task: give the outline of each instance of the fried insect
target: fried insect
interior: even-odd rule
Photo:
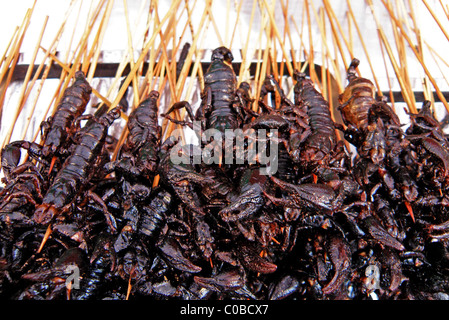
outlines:
[[[191,121],[201,121],[201,130],[215,129],[223,133],[228,129],[235,129],[240,127],[238,112],[234,106],[234,102],[239,102],[239,97],[236,96],[237,84],[236,76],[230,64],[233,60],[233,56],[230,50],[225,47],[219,47],[212,51],[211,63],[204,77],[204,89],[202,93],[202,103],[194,116],[191,106],[187,101],[177,102],[170,107],[163,116],[175,123],[189,126],[195,130],[192,122],[181,121],[173,119],[168,115],[175,110],[185,108]],[[243,108],[247,106],[240,106]]]
[[[334,123],[330,114],[329,104],[319,92],[315,88],[313,83],[310,79],[306,79],[306,74],[297,72],[295,75],[297,82],[294,89],[295,95],[295,105],[299,105],[307,115],[310,128],[310,134],[305,140],[301,153],[302,161],[306,162],[323,160],[323,158],[328,157],[335,148],[337,140]]]
[[[56,109],[55,114],[42,123],[40,127],[44,129],[43,138],[42,156],[47,157],[66,152],[68,139],[73,135],[76,130],[74,126],[75,120],[84,113],[86,106],[89,101],[92,88],[86,80],[84,73],[80,71],[75,73],[75,81],[72,86],[67,88]]]
[[[92,123],[90,127],[83,131],[71,154],[66,160],[42,200],[42,204],[38,206],[33,216],[33,220],[41,224],[47,224],[55,217],[70,209],[72,203],[80,193],[88,187],[88,183],[90,179],[95,173],[95,167],[98,161],[102,151],[109,127],[120,115],[120,106],[112,110]]]

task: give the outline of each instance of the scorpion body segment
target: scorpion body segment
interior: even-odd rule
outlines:
[[[172,196],[166,190],[160,190],[147,206],[144,206],[143,209],[139,230],[140,233],[150,238],[155,238],[164,226],[166,222],[166,217],[169,213],[171,204]]]
[[[310,79],[306,79],[304,73],[296,73],[297,81],[294,89],[295,93],[295,104],[301,106],[306,112],[308,116],[311,133],[306,139],[305,146],[302,157],[305,161],[320,160],[327,155],[329,155],[335,147],[337,140],[334,123],[332,119],[329,107],[329,104],[319,92],[315,88],[313,83]]]
[[[224,47],[219,47],[212,52],[211,64],[204,77],[204,90],[206,97],[206,104],[203,116],[206,118],[206,128],[213,128],[222,132],[226,129],[237,129],[238,125],[237,113],[233,110],[233,104],[236,99],[237,80],[234,71],[229,64],[233,61],[233,56],[230,50]]]
[[[95,121],[87,128],[83,132],[71,155],[67,158],[44,197],[41,204],[35,211],[33,218],[36,222],[44,224],[48,223],[54,215],[56,215],[75,199],[95,172],[95,166],[102,151],[109,127],[120,115],[120,108],[115,108]]]
[[[41,125],[41,126],[49,128],[44,133],[43,139],[44,141],[42,150],[42,154],[46,157],[61,151],[69,136],[69,133],[73,131],[72,127],[76,119],[84,113],[87,104],[92,90],[82,71],[75,72],[75,81],[72,86],[66,89],[54,115]]]
[[[107,165],[107,171],[115,170],[129,177],[136,178],[141,177],[147,180],[152,180],[155,174],[159,159],[158,155],[160,147],[161,132],[161,128],[158,123],[158,106],[157,101],[160,94],[156,91],[151,91],[148,98],[141,102],[139,106],[129,115],[128,125],[129,134],[125,143],[120,151],[119,160]]]
[[[368,112],[375,100],[375,86],[369,79],[358,77],[357,78],[355,70],[360,63],[358,59],[353,59],[347,71],[348,76],[347,77],[349,82],[343,93],[339,97],[340,106],[339,107],[343,120],[346,125],[350,125],[360,130],[366,129],[368,122]]]

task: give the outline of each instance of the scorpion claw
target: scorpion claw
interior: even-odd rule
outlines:
[[[53,206],[43,204],[39,206],[38,207],[34,213],[33,218],[34,221],[39,224],[43,224],[43,225],[47,224],[51,221],[53,217],[57,216],[59,213],[57,209]]]
[[[249,245],[244,245],[239,248],[239,252],[237,254],[240,260],[244,266],[253,271],[258,273],[267,274],[274,273],[277,269],[277,265],[268,261],[256,253],[254,246],[247,244]]]
[[[194,281],[199,285],[208,289],[220,292],[224,291],[235,290],[239,289],[243,287],[245,283],[245,278],[243,274],[238,269],[234,269],[234,270],[223,272],[213,277],[209,278],[197,276],[194,276]]]
[[[160,247],[161,252],[168,262],[175,268],[179,270],[192,273],[196,273],[201,272],[202,268],[194,264],[189,260],[182,255],[181,249],[177,242],[171,238],[167,238]]]

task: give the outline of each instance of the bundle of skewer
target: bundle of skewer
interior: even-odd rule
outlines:
[[[101,0],[86,8],[82,2],[71,1],[54,38],[46,44],[47,26],[52,17],[45,17],[34,45],[28,65],[21,65],[21,53],[39,4],[36,0],[26,13],[23,22],[13,31],[0,62],[0,94],[2,148],[14,146],[14,141],[26,141],[32,144],[24,146],[33,163],[42,162],[49,175],[63,165],[50,158],[44,160],[32,147],[42,145],[48,137],[45,126],[39,126],[61,106],[73,81],[82,81],[80,70],[85,76],[94,97],[87,106],[87,114],[101,111],[106,122],[112,122],[120,110],[121,121],[112,135],[116,140],[111,146],[110,161],[119,161],[125,150],[133,150],[126,142],[134,137],[127,118],[149,97],[159,98],[157,114],[167,114],[167,110],[178,102],[189,101],[196,109],[201,102],[200,94],[205,88],[204,74],[211,62],[212,50],[221,45],[230,48],[235,58],[231,65],[237,74],[236,88],[243,83],[251,85],[249,109],[258,114],[267,76],[272,74],[272,81],[280,83],[287,99],[293,100],[295,77],[306,72],[327,103],[333,120],[346,130],[348,123],[340,117],[338,96],[346,90],[346,69],[370,79],[380,101],[383,97],[404,122],[409,122],[408,113],[417,116],[423,100],[430,101],[423,110],[436,112],[440,121],[449,110],[445,88],[449,87],[444,71],[449,65],[439,53],[435,42],[429,43],[420,31],[424,12],[434,25],[433,31],[441,38],[449,40],[445,27],[449,19],[449,7],[441,1],[390,1],[386,0],[361,2],[341,1],[339,7],[327,0],[305,1],[300,6],[286,1],[218,2],[206,1],[204,5],[178,0],[168,4],[145,0],[133,18],[126,0],[122,3],[123,32],[126,43],[124,52],[105,81],[106,65],[103,43],[110,35],[112,14],[117,5],[114,1]],[[159,143],[164,142],[187,116],[186,109],[175,109],[170,117],[159,117],[160,132]],[[49,258],[51,247],[43,247],[53,231],[49,225],[36,249],[20,270],[32,269],[34,258],[44,250]],[[52,219],[53,209],[41,208],[34,202],[33,220],[39,224]],[[168,240],[160,244],[165,259],[172,263],[175,245]],[[274,110],[281,108],[284,96],[275,89],[271,94],[276,98],[266,104]],[[114,217],[107,213],[109,209],[93,209],[105,213],[108,227],[114,232]],[[197,276],[194,282],[209,288],[213,286],[208,278]],[[180,259],[181,267],[195,274],[196,266]],[[376,30],[365,30],[363,20],[368,16]],[[217,20],[222,7],[226,8],[225,24]],[[408,297],[405,293],[388,292],[387,297]],[[356,57],[365,62],[358,68],[350,62]],[[267,263],[261,273],[274,271],[276,267]],[[32,280],[43,275],[30,272],[24,279]],[[131,277],[134,271],[121,269],[117,273]],[[417,97],[416,78],[421,84],[422,97]],[[164,201],[164,195],[152,195],[152,201]],[[33,289],[22,293],[21,297],[33,297]],[[49,98],[41,98],[41,93],[53,90]],[[16,148],[7,149],[13,160]],[[156,187],[159,183],[158,176],[151,176]],[[61,39],[70,39],[61,50]],[[68,29],[68,22],[74,19],[74,28]],[[71,251],[69,259],[82,253]],[[76,33],[81,24],[85,27],[81,34]],[[91,250],[85,243],[79,247],[87,251]],[[98,259],[98,270],[106,269]],[[115,248],[119,251],[120,241],[116,239]],[[3,222],[7,225],[14,219],[10,217]],[[391,26],[381,23],[387,17]],[[150,226],[157,225],[160,221],[151,221]],[[12,106],[15,112],[4,112]],[[405,250],[399,245],[395,244],[398,251]],[[228,215],[223,220],[234,222]],[[238,42],[240,50],[232,50]],[[350,144],[340,137],[348,149]],[[226,273],[227,277],[234,277],[235,273]],[[35,182],[41,178],[33,173]],[[93,296],[89,291],[80,295]],[[80,131],[91,128],[86,124]],[[126,297],[132,292],[129,285]],[[246,226],[239,224],[240,231]],[[409,210],[414,222],[413,211]]]

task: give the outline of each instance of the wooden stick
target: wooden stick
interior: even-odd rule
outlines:
[[[123,0],[124,9],[126,25],[127,32],[128,38],[128,48],[129,60],[131,68],[135,67],[134,66],[134,51],[132,41],[132,37],[130,28],[129,17],[128,9],[127,0]],[[139,97],[138,88],[137,74],[135,74],[132,79],[132,87],[134,95],[133,96],[134,102],[134,106],[137,107],[140,101]]]
[[[323,7],[320,7],[318,12],[319,18],[318,24],[320,25],[320,29],[322,32],[321,41],[322,53],[321,51],[322,60],[321,77],[322,89],[321,93],[325,98],[327,95],[327,82],[326,71],[328,71],[326,67],[326,57],[329,57],[329,49],[327,45],[327,42],[325,28],[325,23]],[[341,86],[340,90],[343,91],[343,87]],[[329,60],[333,61],[332,59]]]
[[[46,49],[41,46],[40,47],[45,53],[49,55],[50,58],[63,68],[63,70],[64,70],[69,73],[72,69],[69,67],[58,58],[52,53],[51,53]],[[110,107],[112,104],[109,100],[102,95],[94,88],[92,88],[92,93],[100,99],[104,103]]]
[[[440,21],[434,12],[429,5],[428,6],[427,0],[422,0],[422,1],[426,7],[429,12],[432,16],[435,21],[440,29],[443,33],[447,40],[449,41],[449,33],[445,30]]]
[[[330,52],[327,42],[324,29],[320,22],[320,19],[313,3],[313,1],[310,1],[311,5],[319,28],[322,40],[322,44],[324,44],[324,47],[322,51],[323,53],[321,54],[324,54],[324,52]],[[336,74],[340,74],[340,70],[337,67],[334,60],[330,58],[330,61]],[[341,82],[341,78],[339,77],[338,76],[337,82],[340,91],[343,91],[344,87]]]
[[[414,31],[416,36],[418,51],[421,56],[424,62],[424,55],[423,40],[421,34],[417,17],[416,17],[414,12],[412,0],[408,0],[410,11],[410,15],[412,19],[414,26]],[[428,77],[425,74],[423,81],[423,91],[425,94],[425,99],[431,101],[432,103],[432,107],[434,104],[434,98],[432,94],[430,94],[431,92],[429,81]],[[411,33],[411,29],[407,23],[408,30],[409,28],[409,33]],[[405,7],[404,10],[405,12]]]
[[[260,74],[265,74],[268,57],[268,50],[262,50],[261,45],[262,47],[262,41],[261,41],[263,33],[268,23],[268,18],[264,11],[261,20],[261,27],[259,33],[259,41],[258,56],[257,60],[255,77],[254,77],[256,89],[256,101],[258,101],[260,96],[260,89],[263,83],[263,78],[262,80]],[[269,42],[269,37],[267,37],[267,49]],[[262,53],[263,51],[263,59],[262,57]],[[260,2],[259,5],[260,7]]]
[[[5,51],[0,59],[0,67],[2,66],[3,62],[7,59],[7,55],[12,43],[14,39],[16,39],[17,34],[19,30],[19,26],[16,26],[16,27],[5,49]]]
[[[310,78],[314,83],[318,83],[318,77],[316,73],[314,65],[315,65],[314,58],[313,38],[312,33],[312,25],[310,15],[309,4],[309,0],[305,0],[304,5],[305,3],[307,22],[308,27],[309,43],[309,47],[308,58],[309,68]]]
[[[96,45],[96,51],[92,50],[88,58],[90,62],[89,67],[89,72],[87,75],[87,81],[90,82],[92,81],[96,68],[101,50],[101,45],[103,41],[104,35],[107,29],[107,27],[113,6],[114,1],[109,1],[106,7],[105,12],[101,20],[99,28],[97,33],[94,39],[95,47]]]
[[[385,69],[387,78],[387,82],[389,87],[390,98],[391,104],[391,106],[394,110],[394,96],[392,91],[392,87],[391,83],[387,66],[387,62],[385,56],[384,47],[380,35],[378,35],[378,37],[380,48],[382,53],[382,57],[384,64]]]
[[[145,58],[146,55],[150,48],[153,44],[156,38],[157,34],[164,24],[166,20],[170,17],[171,11],[178,7],[180,0],[174,0],[168,12],[164,17],[161,22],[145,45],[140,56],[131,70],[129,74],[125,79],[121,88],[120,89],[118,94],[114,101],[111,104],[110,109],[115,108],[118,104],[120,100],[127,88],[132,79],[133,75],[134,75]]]
[[[24,37],[30,21],[31,13],[31,9],[28,9],[23,20],[16,37],[15,38],[11,50],[6,58],[6,62],[3,64],[3,68],[0,74],[0,83],[3,83],[6,74],[11,75],[13,70],[9,70],[12,62],[14,67],[15,67],[15,63],[13,63],[15,59],[17,63],[17,60],[20,52],[19,51]],[[3,106],[3,98],[0,98],[1,101],[0,106],[0,111]],[[7,80],[6,89],[9,84]],[[6,93],[6,90],[2,91]]]
[[[240,0],[240,1],[236,9],[237,13],[236,20],[234,24],[233,30],[231,36],[229,43],[226,38],[227,47],[229,48],[232,48],[234,38],[237,28],[237,26],[240,26],[240,13],[243,1],[244,0]]]
[[[441,73],[442,76],[445,80],[448,86],[449,86],[449,81],[447,77],[444,75],[446,74],[442,69],[436,58],[437,58],[436,56],[445,63],[446,63],[447,66],[449,66],[445,61],[441,59],[441,57],[437,55],[436,51],[432,48],[426,43],[426,44],[428,47],[431,55]]]
[[[64,83],[61,88],[59,95],[56,101],[55,106],[57,106],[65,90],[68,86],[76,71],[79,70],[79,66],[86,74],[87,66],[88,65],[80,66],[81,58],[86,55],[87,43],[89,36],[91,33],[95,23],[104,4],[106,0],[102,0],[95,9],[92,14],[92,18],[87,20],[87,25],[84,31],[79,43],[77,47],[78,48],[78,52],[75,57],[73,61],[72,66],[69,71],[67,77],[65,78]],[[83,61],[86,62],[86,60]]]
[[[294,46],[294,45],[289,24],[288,13],[288,0],[286,5],[283,0],[282,0],[280,1],[283,13],[285,25],[285,31],[289,40],[290,46],[291,48],[290,53],[293,65],[293,68],[296,70],[298,67],[295,55]]]
[[[284,59],[286,59],[286,64],[288,71],[291,76],[293,76],[293,68],[288,58],[288,54],[283,43],[278,29],[276,25],[276,22],[274,18],[273,12],[270,10],[266,0],[263,0],[267,12],[271,22],[271,26],[277,39],[278,39],[279,44],[283,53]]]
[[[20,55],[20,48],[24,38],[25,34],[30,22],[31,12],[32,14],[32,9],[28,9],[26,14],[25,23],[21,29],[22,31],[18,40],[17,44],[14,48],[13,58],[12,61],[12,65],[10,69],[0,97],[0,103],[1,111],[3,108],[3,104],[7,89],[12,78],[13,73],[19,57]],[[9,143],[11,138],[13,126],[7,132],[4,142],[3,140],[2,148]]]
[[[22,111],[26,101],[24,98],[25,92],[29,83],[34,66],[36,57],[39,50],[39,47],[43,37],[44,32],[46,28],[49,16],[46,16],[40,33],[38,39],[37,43],[34,49],[31,60],[24,79],[21,90],[19,94],[19,99],[15,115],[13,118],[12,124],[10,126],[6,136],[8,140],[8,143],[17,122],[19,116]],[[31,119],[27,122],[29,123]]]
[[[213,14],[211,8],[213,2],[212,1],[208,1],[206,4],[206,10],[208,14],[214,28],[216,35],[221,46],[225,45],[221,37],[219,28],[218,27],[213,16]]]
[[[408,94],[412,104],[415,105],[416,103],[412,87],[411,88],[410,78],[408,72],[407,56],[406,51],[405,45],[403,37],[400,36],[396,27],[394,21],[392,21],[393,32],[395,39],[399,57],[400,69],[403,76],[403,80],[405,84],[405,88],[408,90]],[[388,0],[388,4],[390,8],[392,13],[394,12],[390,0]],[[402,26],[402,20],[398,15],[397,19]],[[400,2],[396,2],[399,12],[401,11],[399,6]]]
[[[239,72],[238,78],[239,84],[238,82],[239,85],[242,80],[243,82],[243,75],[246,70],[248,70],[251,60],[247,59],[248,55],[248,45],[250,41],[250,36],[255,14],[255,10],[257,2],[257,0],[253,0],[253,4],[251,12],[250,20],[249,22],[247,36],[246,41],[244,45],[244,47],[242,51],[242,61],[241,68]]]
[[[351,6],[349,0],[346,0],[348,9],[348,13],[352,20],[359,38],[366,57],[371,71],[373,76],[373,79],[375,83],[377,90],[378,95],[382,96],[382,91],[378,82],[377,78],[375,74],[374,67],[371,62],[370,55],[363,39],[363,36],[361,31],[358,25],[354,14]]]
[[[23,140],[25,140],[26,135],[28,132],[28,130],[31,118],[34,113],[41,91],[49,73],[51,69],[52,64],[48,63],[43,73],[38,87],[36,91],[36,96],[35,94],[34,100],[30,109],[29,115],[27,119],[29,120],[23,132],[22,139]],[[36,141],[37,136],[39,132],[39,130],[37,130],[33,136],[32,140],[30,141]],[[34,86],[35,79],[33,77],[32,84]],[[45,117],[42,119],[41,120],[45,119]],[[27,97],[26,100],[28,99]]]
[[[354,56],[349,43],[347,39],[340,23],[337,18],[335,13],[332,8],[328,0],[323,0],[324,9],[326,10],[330,24],[333,36],[335,40],[343,62],[346,71],[349,65],[346,60],[342,45],[341,46],[340,37],[341,37],[345,43],[347,49],[348,49],[351,59],[355,58]],[[339,36],[335,26],[336,25],[340,33]]]
[[[393,52],[384,33],[380,23],[374,10],[371,0],[367,0],[377,26],[379,35],[383,42],[391,62],[395,71],[396,76],[401,87],[405,102],[407,103],[410,112],[416,113],[416,106],[410,101],[412,101],[410,97],[401,73],[400,68],[397,63],[394,57]]]
[[[391,13],[388,7],[386,6],[387,10],[390,14],[390,16],[396,23],[400,30],[402,35],[409,45],[422,67],[436,91],[437,95],[446,108],[447,112],[449,112],[449,106],[444,96],[440,90],[434,79],[427,68],[424,62],[419,54],[416,50],[415,47],[412,42],[408,36],[405,32],[402,26],[398,23],[396,19]],[[384,4],[385,6],[384,0],[381,0]],[[415,111],[411,111],[415,113],[417,112]]]
[[[79,52],[81,58],[79,62],[81,65],[80,69],[86,74],[92,61],[91,60],[94,53],[97,49],[97,45],[98,39],[102,29],[102,25],[101,21],[98,28],[93,41],[93,45],[91,49],[92,50],[88,50],[88,39],[92,33],[93,28],[95,23],[96,23],[102,9],[107,0],[101,0],[95,9],[96,10],[92,10],[93,4],[91,1],[91,5],[86,23],[85,33],[83,35],[78,47],[80,51]],[[84,41],[83,38],[87,32],[87,36]],[[106,16],[103,14],[102,19]]]

